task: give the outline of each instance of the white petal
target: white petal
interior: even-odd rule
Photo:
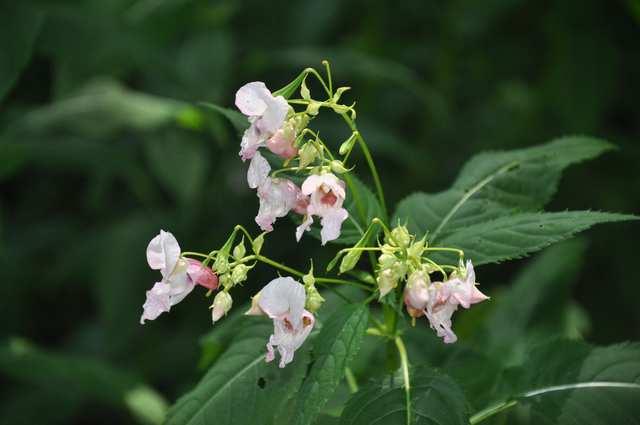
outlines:
[[[261,134],[255,126],[256,125],[251,125],[244,133],[242,138],[241,145],[241,149],[239,153],[243,161],[253,158],[259,148],[264,145],[267,138],[261,135]]]
[[[180,247],[174,235],[161,229],[161,232],[149,242],[146,252],[147,260],[150,267],[155,270],[160,270],[162,274],[165,278],[173,271],[180,256]]]
[[[140,320],[140,324],[144,324],[146,320],[155,320],[161,313],[169,311],[171,306],[170,295],[171,290],[170,285],[163,282],[156,282],[152,289],[146,292],[146,300],[143,306],[143,313]]]
[[[306,215],[305,216],[304,220],[296,229],[296,240],[299,242],[302,236],[305,231],[309,231],[313,221],[312,215],[310,213]]]
[[[304,286],[290,277],[281,277],[273,280],[262,289],[258,303],[260,308],[271,318],[282,318],[286,315],[290,316],[291,324],[296,328],[302,319],[301,315],[303,311],[306,298]]]
[[[267,104],[266,110],[262,113],[262,117],[256,122],[256,125],[261,132],[269,135],[269,137],[276,133],[284,124],[285,119],[289,109],[288,103],[282,96],[274,97],[269,92],[269,97],[264,99]]]
[[[256,223],[265,231],[273,231],[272,225],[277,218],[286,216],[292,208],[296,207],[297,197],[297,187],[293,183],[286,179],[273,178],[267,178],[258,189],[258,196],[260,199],[260,205],[258,213],[255,219]]]
[[[260,153],[261,152],[256,152],[251,160],[249,168],[247,174],[247,179],[249,187],[254,189],[262,185],[268,176],[271,168],[268,162]]]
[[[321,232],[322,245],[325,245],[329,241],[337,239],[340,235],[342,223],[348,218],[348,213],[346,209],[342,208],[337,208],[326,211],[321,220],[322,229]]]
[[[265,100],[266,96],[271,96],[271,94],[263,82],[250,82],[241,87],[236,93],[235,104],[240,111],[245,115],[250,116],[260,116],[267,110],[268,106]]]
[[[195,287],[195,283],[189,276],[187,272],[188,268],[188,262],[181,260],[178,263],[173,273],[164,281],[170,285],[170,304],[172,306],[182,301]]]

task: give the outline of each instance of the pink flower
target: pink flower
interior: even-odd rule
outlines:
[[[327,173],[320,175],[311,175],[304,182],[302,186],[302,194],[309,196],[309,205],[307,206],[305,219],[301,225],[297,228],[296,235],[297,240],[299,241],[304,231],[308,231],[313,221],[312,215],[321,217],[321,222],[322,228],[321,233],[322,245],[326,244],[327,242],[338,238],[340,234],[342,222],[348,218],[348,211],[342,207],[346,195],[344,182],[337,178],[334,174]]]
[[[169,232],[162,231],[150,241],[146,253],[149,266],[155,270],[160,270],[162,277],[161,281],[155,283],[151,290],[146,292],[146,300],[143,306],[143,313],[139,323],[144,324],[146,320],[154,320],[161,314],[169,311],[172,306],[180,302],[192,291],[196,283],[209,289],[216,289],[218,285],[218,276],[210,269],[205,267],[201,262],[191,259],[184,259],[180,257],[181,250],[176,238]]]
[[[261,290],[257,303],[260,310],[274,321],[274,331],[268,341],[266,359],[267,363],[275,359],[274,347],[276,347],[280,355],[279,367],[283,368],[293,360],[295,351],[302,345],[312,330],[315,320],[313,314],[304,309],[306,298],[304,286],[290,277],[281,277],[273,280]]]
[[[428,287],[430,280],[428,274],[422,271],[416,271],[410,275],[404,290],[404,301],[409,315],[415,318],[423,316],[429,300],[429,287]]]
[[[464,275],[459,277],[455,275],[450,284],[451,295],[463,308],[468,308],[472,305],[483,301],[490,298],[477,289],[475,279],[475,272],[471,261],[467,259]]]
[[[251,82],[241,87],[236,94],[235,104],[242,113],[247,116],[251,125],[245,132],[242,139],[241,146],[240,155],[243,161],[252,158],[260,147],[282,127],[289,108],[287,101],[281,96],[274,97],[263,82]]]
[[[285,159],[290,159],[296,156],[299,150],[294,146],[295,138],[295,131],[292,125],[285,125],[280,129],[267,141],[266,145],[269,150],[275,154]]]
[[[258,188],[258,196],[260,200],[260,205],[258,213],[255,220],[262,230],[268,232],[273,230],[273,224],[277,218],[286,216],[290,210],[300,211],[304,206],[304,199],[301,199],[300,190],[294,183],[287,179],[267,177]]]

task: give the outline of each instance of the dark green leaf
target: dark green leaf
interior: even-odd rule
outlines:
[[[358,304],[345,307],[333,314],[323,326],[313,343],[314,363],[302,385],[296,398],[294,419],[291,423],[300,425],[312,423],[315,418],[334,392],[342,379],[346,368],[359,350],[368,322],[368,307]]]
[[[193,390],[179,399],[169,412],[166,425],[205,424],[214,423],[218,425],[233,424],[271,424],[279,409],[299,386],[307,366],[308,352],[303,345],[296,353],[296,358],[285,369],[279,369],[275,362],[265,363],[265,344],[273,328],[271,321],[261,318],[246,318],[247,322],[238,332],[231,347],[223,354]]]
[[[419,425],[468,425],[468,413],[465,399],[462,391],[452,379],[446,376],[429,369],[415,370],[411,377],[411,398],[412,424]],[[381,383],[375,383],[363,388],[348,401],[341,418],[341,425],[368,425],[372,424],[407,425],[407,407],[404,388],[401,381],[394,379],[390,381],[386,380]]]
[[[472,225],[446,236],[439,241],[439,245],[458,248],[464,250],[466,257],[472,260],[476,265],[490,263],[520,258],[567,238],[596,224],[637,219],[635,216],[611,213],[588,211],[567,211],[569,212],[525,213],[502,217],[489,221]],[[442,255],[438,255],[433,258],[454,260],[453,258]]]

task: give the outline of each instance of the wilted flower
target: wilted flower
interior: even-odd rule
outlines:
[[[313,314],[304,309],[305,305],[305,290],[303,285],[290,277],[281,277],[273,280],[261,290],[257,303],[260,310],[274,321],[274,333],[270,336],[267,346],[266,362],[271,362],[275,357],[274,347],[277,347],[280,357],[279,367],[282,368],[292,361],[296,350],[301,346],[312,330],[315,320]]]
[[[311,175],[303,182],[302,189],[303,194],[310,197],[305,218],[302,224],[297,228],[296,235],[297,240],[299,241],[304,231],[308,231],[313,221],[312,215],[321,217],[321,223],[322,227],[321,234],[322,245],[339,237],[343,221],[348,218],[348,211],[342,207],[346,195],[344,182],[337,178],[334,174],[328,173],[320,175]]]
[[[192,291],[196,284],[203,286],[211,290],[218,287],[218,277],[212,270],[204,266],[201,262],[191,259],[184,259],[180,258],[181,249],[175,237],[169,232],[162,231],[150,241],[146,253],[148,264],[153,270],[160,270],[162,277],[161,281],[155,283],[151,290],[147,291],[140,323],[144,324],[146,320],[155,320],[161,313],[169,311],[171,307],[181,301]]]
[[[216,295],[212,304],[210,308],[212,309],[212,318],[213,324],[229,312],[232,306],[233,302],[231,295],[225,291],[221,291]]]
[[[241,112],[249,118],[250,126],[245,132],[242,139],[240,154],[243,160],[251,159],[259,148],[282,127],[289,108],[287,101],[281,96],[274,97],[263,82],[251,82],[241,87],[236,94],[235,104]]]

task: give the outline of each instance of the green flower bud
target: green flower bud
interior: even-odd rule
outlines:
[[[343,142],[339,148],[339,154],[344,156],[345,155],[352,150],[357,140],[357,138],[359,134],[358,132],[353,132],[353,133],[347,140]]]
[[[222,316],[227,314],[230,309],[231,309],[233,302],[232,298],[229,293],[225,291],[220,291],[215,297],[213,303],[210,307],[212,310],[212,319],[213,323],[219,320]]]
[[[341,161],[337,160],[333,160],[330,164],[330,167],[333,172],[337,174],[342,174],[348,172],[348,170]]]
[[[332,99],[335,103],[339,102],[340,99],[343,93],[351,89],[349,88],[351,87],[341,87],[336,90]]]
[[[359,260],[361,256],[363,251],[357,250],[352,250],[347,252],[347,253],[343,258],[340,265],[339,271],[342,273],[346,272],[354,268]]]
[[[263,245],[264,241],[264,233],[261,233],[260,235],[253,239],[252,248],[253,252],[257,255],[259,255]]]
[[[396,262],[398,262],[398,260],[396,256],[392,254],[386,253],[382,253],[384,254],[381,254],[378,260],[379,264],[382,269],[389,269],[393,267]]]
[[[249,267],[244,264],[240,264],[236,266],[235,266],[232,272],[231,277],[232,282],[234,285],[242,282],[246,280],[247,278],[247,274],[250,269],[250,267]]]
[[[310,92],[307,86],[306,85],[306,78],[302,81],[301,85],[300,90],[301,97],[306,100],[310,100]]]
[[[217,254],[213,267],[213,269],[218,273],[226,273],[229,269],[228,254],[224,252],[221,252]]]
[[[313,272],[313,267],[312,265],[308,273],[302,277],[303,283],[304,281],[305,286],[310,287],[314,285],[315,283],[315,278]]]
[[[226,273],[220,276],[219,277],[219,284],[224,288],[229,288],[233,286],[232,276],[231,273]]]
[[[422,239],[414,243],[407,249],[407,253],[408,257],[417,260],[419,262],[427,246],[425,237]]]
[[[401,248],[407,248],[411,242],[411,236],[406,226],[396,226],[391,232],[391,241],[387,241],[392,243]]]
[[[320,295],[318,291],[314,285],[311,285],[306,288],[306,295],[305,308],[311,312],[314,313],[319,310],[322,304],[324,303],[325,299]]]
[[[319,102],[315,101],[311,101],[307,107],[306,112],[308,114],[313,116],[318,115],[319,111],[320,108],[322,104]]]
[[[237,260],[243,259],[246,253],[246,249],[244,243],[244,239],[242,239],[240,243],[239,242],[233,250],[233,257]]]
[[[301,168],[305,167],[314,162],[318,155],[318,151],[313,142],[310,141],[304,144],[300,149],[298,153],[299,157],[299,167]]]
[[[398,283],[398,279],[394,275],[393,271],[390,269],[387,269],[380,271],[377,278],[377,282],[380,293],[380,298],[381,298],[390,292],[396,287]]]

